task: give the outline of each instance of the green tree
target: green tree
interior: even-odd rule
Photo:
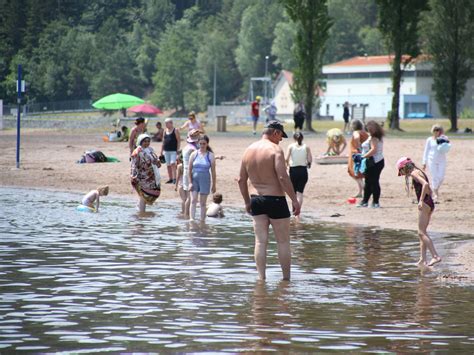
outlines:
[[[431,9],[423,18],[423,32],[426,39],[426,49],[430,56],[433,63],[433,72],[435,96],[442,113],[450,118],[451,125],[450,131],[456,132],[458,115],[457,106],[465,93],[467,80],[473,76],[474,72],[474,45],[473,41],[474,35],[474,3],[469,0],[430,0],[429,4]]]
[[[296,45],[296,51],[294,54],[297,60],[298,65],[294,73],[294,84],[292,88],[296,97],[303,97],[307,116],[306,125],[306,130],[313,130],[312,125],[312,116],[318,82],[321,78],[322,61],[332,22],[328,14],[327,0],[282,0],[288,15],[295,24],[297,28]]]
[[[274,30],[277,23],[283,20],[283,9],[280,3],[269,0],[260,0],[246,9],[243,13],[238,39],[238,46],[235,51],[236,62],[241,75],[244,79],[243,91],[248,90],[248,80],[252,77],[264,77],[266,61],[265,57],[271,55],[271,49],[274,38]],[[267,69],[270,74],[273,70],[272,59],[271,57]]]
[[[272,47],[271,54],[276,58],[274,64],[278,66],[280,69],[284,69],[292,71],[297,67],[297,62],[295,57],[293,54],[296,49],[296,45],[295,40],[297,32],[295,27],[292,22],[288,20],[288,21],[279,22],[275,28],[275,38]]]
[[[379,27],[387,42],[387,46],[393,54],[392,69],[391,80],[392,78],[392,89],[393,95],[392,100],[390,122],[390,128],[400,130],[399,118],[400,90],[400,86],[402,75],[407,65],[411,63],[420,53],[418,34],[418,26],[422,11],[427,10],[427,0],[376,0],[378,5],[379,19]]]
[[[195,45],[195,35],[191,24],[193,12],[188,10],[183,18],[168,27],[161,37],[159,52],[156,57],[155,64],[157,69],[153,77],[153,81],[155,89],[152,95],[153,102],[163,107],[174,108],[177,110],[186,109],[185,92],[191,91],[196,87],[193,69],[195,65],[196,50]]]

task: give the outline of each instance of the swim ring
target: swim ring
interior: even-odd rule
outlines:
[[[83,205],[78,205],[76,209],[77,211],[82,212],[92,212],[90,213],[96,212],[95,208],[93,208]]]

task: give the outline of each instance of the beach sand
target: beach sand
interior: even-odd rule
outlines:
[[[15,168],[16,131],[0,131],[0,185],[9,186],[42,188],[85,193],[98,186],[108,184],[112,195],[134,195],[129,178],[128,143],[111,143],[102,141],[102,133],[81,133],[69,131],[24,129],[22,133],[20,170]],[[417,230],[417,205],[412,203],[413,196],[407,197],[404,177],[398,177],[394,162],[401,156],[409,156],[420,165],[424,146],[425,138],[394,138],[387,136],[384,144],[385,166],[381,176],[381,209],[359,208],[347,202],[348,198],[357,192],[356,184],[347,173],[347,164],[323,165],[313,164],[306,189],[302,213],[302,221],[324,221],[355,224],[400,230]],[[448,155],[448,166],[444,183],[440,190],[440,203],[436,207],[428,231],[456,234],[474,234],[474,140],[451,137],[452,148]],[[224,155],[226,159],[217,161],[217,190],[224,195],[223,205],[244,209],[237,183],[241,157],[245,148],[258,138],[248,133],[210,133],[210,144],[217,155]],[[119,158],[121,163],[85,164],[76,164],[85,150],[101,150],[105,155]],[[474,274],[474,243],[466,243],[458,253],[465,273]],[[325,135],[307,134],[305,138],[315,157],[326,150]],[[159,201],[180,201],[172,185],[162,184],[162,195],[152,208],[159,208]],[[294,140],[286,139],[280,145],[285,149]],[[161,167],[162,178],[167,180],[166,167]],[[152,147],[159,152],[161,143],[152,143]]]

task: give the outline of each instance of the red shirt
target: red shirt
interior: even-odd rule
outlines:
[[[259,102],[257,101],[253,101],[251,104],[251,115],[254,117],[259,117]]]

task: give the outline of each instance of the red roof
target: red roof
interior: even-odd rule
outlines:
[[[386,65],[390,65],[394,55],[385,55],[383,56],[359,56],[351,58],[334,63],[328,64],[327,66],[363,66]],[[408,55],[403,55],[402,60],[410,59]]]

